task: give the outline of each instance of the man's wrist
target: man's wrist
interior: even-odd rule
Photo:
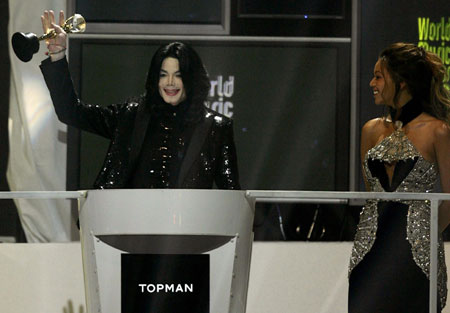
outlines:
[[[66,48],[62,48],[61,50],[53,52],[49,52],[47,53],[50,57],[51,61],[54,62],[62,59],[66,56],[65,55]]]

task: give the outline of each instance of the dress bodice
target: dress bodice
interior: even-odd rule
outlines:
[[[415,147],[404,132],[400,123],[395,131],[367,152],[363,164],[363,168],[370,192],[406,192],[425,193],[433,191],[438,175],[437,166],[423,157]],[[429,279],[430,265],[430,201],[404,200],[394,200],[408,206],[406,235],[411,247],[411,251],[415,262]],[[378,200],[367,200],[361,213],[350,262],[349,274],[371,249],[375,241],[378,227]],[[442,307],[445,305],[447,292],[446,287],[446,274],[445,259],[442,240],[440,238],[439,243],[438,291]],[[387,178],[385,164],[395,165],[391,181]]]
[[[400,127],[367,152],[363,164],[365,174],[370,190],[374,192],[392,191],[397,192],[415,192],[420,193],[433,191],[438,175],[437,166],[424,158],[417,150],[404,132],[402,128]],[[408,172],[404,172],[401,180],[393,190],[387,190],[380,177],[386,173],[373,173],[370,162],[378,161],[382,163],[396,164],[392,181],[394,182],[397,175],[402,172],[401,167],[405,165],[413,164]]]

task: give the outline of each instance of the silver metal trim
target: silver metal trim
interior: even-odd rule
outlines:
[[[430,301],[429,306],[429,313],[436,313],[437,311],[436,303],[439,303],[436,301],[437,297],[437,280],[438,264],[437,266],[438,258],[438,212],[439,200],[432,200],[430,208],[431,209],[430,224],[430,284],[429,297]]]
[[[11,192],[0,192],[0,199],[76,199],[85,198],[87,195],[87,191],[47,191],[43,192],[37,191],[15,191]]]
[[[334,38],[326,37],[282,37],[260,36],[210,36],[188,35],[156,35],[134,34],[88,34],[84,33],[82,34],[71,34],[68,39],[101,39],[110,40],[114,39],[125,40],[167,40],[171,41],[174,40],[205,41],[239,42],[271,42],[284,43],[282,42],[291,43],[342,43],[346,44],[351,43],[351,38],[347,37],[338,37]]]
[[[283,198],[271,197],[269,198],[254,198],[258,201],[268,203],[281,203],[279,202],[288,203],[302,203],[321,204],[345,204],[349,203],[347,199],[329,199],[307,198]]]
[[[247,190],[246,193],[247,198],[252,199],[278,198],[287,200],[300,199],[371,199],[394,200],[398,199],[401,200],[450,200],[450,194],[446,193],[415,193],[397,192],[393,193],[389,192],[360,192],[338,191],[295,191],[273,190]]]
[[[359,0],[352,0],[352,11],[351,56],[351,80],[350,103],[350,121],[349,166],[349,191],[355,191],[358,189],[359,181],[359,175],[357,175],[357,170],[358,166],[357,161],[358,151],[357,132],[359,131],[357,122],[359,121],[358,114],[358,78],[358,57],[359,39],[358,41],[359,31],[358,27],[359,19],[358,13],[359,9]]]
[[[115,34],[134,34],[138,33],[145,34],[178,34],[182,35],[189,34],[202,34],[206,35],[211,34],[219,35],[220,34],[229,34],[229,26],[225,25],[222,26],[216,25],[169,24],[148,24],[126,23],[119,23],[115,24],[111,23],[98,23],[90,22],[86,28],[86,33]]]

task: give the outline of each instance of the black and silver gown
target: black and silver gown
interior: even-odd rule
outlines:
[[[430,201],[390,201],[368,200],[362,210],[354,242],[349,269],[349,296],[348,313],[386,313],[393,312],[400,313],[429,312],[430,224]],[[397,128],[393,133],[367,152],[362,166],[371,192],[432,192],[438,177],[437,165],[425,160],[405,134],[401,122],[396,121]],[[447,279],[442,239],[439,237],[438,258],[438,312],[445,306],[447,291],[446,283]],[[395,164],[394,174],[390,183],[384,163]]]

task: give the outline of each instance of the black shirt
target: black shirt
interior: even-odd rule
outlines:
[[[131,188],[176,188],[180,167],[186,152],[186,149],[191,138],[193,130],[193,125],[186,123],[184,119],[188,105],[185,101],[175,106],[167,104],[158,107],[153,113],[146,133],[141,152],[134,173],[131,177],[130,184]]]

